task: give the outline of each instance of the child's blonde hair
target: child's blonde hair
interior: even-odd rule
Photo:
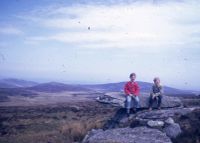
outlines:
[[[153,80],[155,83],[158,79],[160,82],[160,78],[158,77],[155,77]]]

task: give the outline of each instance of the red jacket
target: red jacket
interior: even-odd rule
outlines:
[[[139,95],[140,90],[138,85],[137,82],[132,83],[131,81],[130,81],[126,83],[124,87],[124,91],[126,95],[133,94],[137,96]]]

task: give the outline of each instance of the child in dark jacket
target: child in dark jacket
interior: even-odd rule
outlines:
[[[152,90],[150,94],[149,103],[149,110],[152,110],[152,105],[154,101],[157,101],[157,105],[158,109],[161,109],[162,98],[163,94],[163,88],[160,84],[160,80],[157,76],[153,81],[154,81],[154,85],[152,86]]]

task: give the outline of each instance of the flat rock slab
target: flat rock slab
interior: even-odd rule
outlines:
[[[137,118],[145,119],[154,120],[159,120],[157,119],[163,120],[161,119],[165,120],[170,117],[172,117],[176,115],[185,115],[193,111],[195,108],[171,108],[171,109],[155,110],[150,111],[146,112],[139,112],[136,114]]]
[[[96,99],[98,102],[110,104],[114,106],[124,107],[125,99],[125,95],[121,92],[111,92],[107,93],[105,95],[101,96]],[[163,97],[161,107],[164,108],[169,108],[178,107],[182,106],[182,103],[180,99],[176,97],[171,97],[163,95]],[[149,95],[147,94],[142,94],[139,96],[140,102],[140,107],[143,108],[148,108],[149,104]],[[154,108],[155,106],[155,101],[153,106]]]
[[[106,130],[107,131],[99,130],[95,130],[90,132],[84,139],[82,143],[172,143],[169,137],[167,137],[165,133],[162,132],[157,129],[153,129],[145,127],[141,127],[131,128],[127,127],[129,128],[121,128]]]

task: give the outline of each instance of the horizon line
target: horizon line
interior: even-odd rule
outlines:
[[[4,78],[1,77],[0,80],[12,79],[17,80],[21,80],[25,81],[34,82],[38,84],[52,83],[52,82],[65,84],[76,85],[96,85],[101,84],[99,85],[104,84],[109,84],[120,83],[127,82],[130,80],[125,81],[107,82],[92,82],[94,83],[90,82],[90,83],[81,81],[80,80],[79,83],[74,83],[77,82],[79,81],[77,81],[73,80],[75,81],[67,81],[51,80],[51,79],[44,81],[44,80],[41,82],[40,82],[36,80],[21,78],[8,77]],[[200,90],[188,89],[183,89],[171,86],[161,84],[165,87],[172,88],[173,88],[177,90],[189,91],[194,92],[200,92]],[[153,84],[152,82],[137,80],[135,81],[138,82],[142,82],[146,83]]]

